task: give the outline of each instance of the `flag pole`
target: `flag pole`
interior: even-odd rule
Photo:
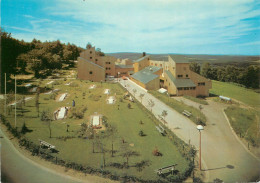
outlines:
[[[16,88],[16,74],[15,76],[15,129],[16,127],[16,107],[17,103],[16,98],[16,91],[17,93]]]

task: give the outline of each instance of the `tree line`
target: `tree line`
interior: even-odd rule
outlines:
[[[203,63],[201,67],[198,62],[192,62],[190,65],[190,69],[195,72],[207,78],[214,80],[225,82],[230,82],[237,83],[244,86],[248,88],[252,88],[257,89],[259,88],[260,70],[260,66],[256,65],[252,65],[245,67],[239,67],[231,65],[223,66],[214,66],[207,62]]]

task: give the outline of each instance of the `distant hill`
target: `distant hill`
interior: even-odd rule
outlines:
[[[246,65],[251,64],[259,64],[260,58],[260,56],[250,56],[230,55],[198,55],[190,54],[192,55],[186,54],[171,54],[169,55],[180,55],[186,57],[187,60],[187,57],[190,61],[191,62],[197,62],[199,63],[208,62],[212,64],[220,65],[225,64],[232,64],[237,65],[237,64],[241,65],[246,64]],[[142,53],[128,53],[125,52],[121,53],[105,53],[108,55],[114,56],[114,57],[122,59],[124,58],[128,58],[132,60],[135,60],[141,57],[142,57]],[[147,53],[147,55],[150,55],[152,60],[159,60],[166,61],[168,60],[168,56],[169,54],[152,54]]]

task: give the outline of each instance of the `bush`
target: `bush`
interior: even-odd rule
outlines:
[[[162,152],[161,154],[156,146],[152,153],[154,156],[162,156]]]
[[[77,83],[73,82],[68,86],[73,87],[78,87],[79,85]]]
[[[82,106],[80,107],[76,107],[72,108],[70,118],[79,119],[83,119],[85,111],[87,110],[87,107],[86,106]]]

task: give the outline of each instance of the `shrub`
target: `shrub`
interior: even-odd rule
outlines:
[[[80,107],[76,107],[72,108],[70,118],[81,119],[83,119],[85,111],[87,110],[87,107],[86,106],[82,106]]]
[[[162,152],[161,154],[156,146],[152,153],[154,156],[162,156]]]
[[[29,130],[26,125],[24,122],[21,130],[21,133],[24,134],[29,131]]]
[[[79,85],[77,83],[73,82],[68,86],[73,87],[78,87]]]

